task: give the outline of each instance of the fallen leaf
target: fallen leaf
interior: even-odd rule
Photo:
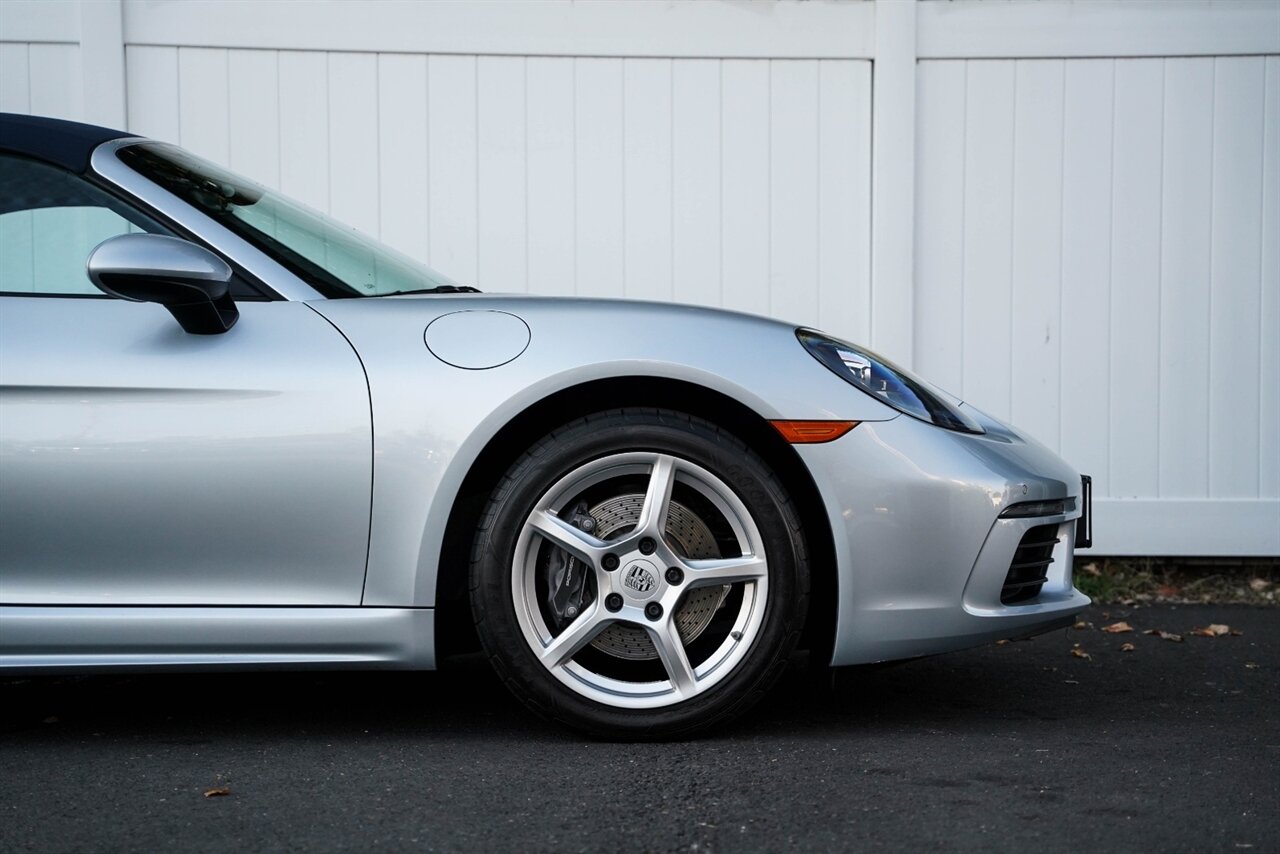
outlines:
[[[1179,596],[1182,591],[1180,587],[1169,585],[1162,585],[1157,588],[1157,595],[1162,598],[1173,598]]]
[[[1134,651],[1136,648],[1134,644],[1129,642],[1127,642],[1121,645],[1120,650],[1127,652]]]
[[[1075,657],[1087,660],[1091,660],[1090,654],[1088,653],[1077,644],[1071,649],[1071,655]]]
[[[1101,631],[1108,633],[1128,633],[1134,631],[1132,627],[1127,622],[1121,621],[1103,627]]]
[[[1262,578],[1255,578],[1249,581],[1249,586],[1252,591],[1259,593],[1264,591],[1271,586],[1272,582]]]
[[[1101,576],[1101,571],[1096,563],[1090,562],[1092,563],[1085,564],[1081,569],[1082,572],[1088,575],[1096,577]]]
[[[209,798],[225,796],[228,796],[232,793],[229,787],[224,786],[222,787],[217,787],[206,790],[203,794],[205,798]]]
[[[1240,630],[1231,629],[1229,633],[1230,636],[1243,636],[1243,632]]]
[[[1195,636],[1208,637],[1217,637],[1229,634],[1231,630],[1229,626],[1221,624],[1211,624],[1206,627],[1195,627],[1189,633]]]
[[[1091,628],[1092,624],[1088,622],[1083,620],[1079,620],[1073,625],[1073,629],[1078,630],[1085,630]]]
[[[1010,643],[1010,639],[1003,639],[996,641],[996,645],[1000,645],[1001,646],[1006,645]]]

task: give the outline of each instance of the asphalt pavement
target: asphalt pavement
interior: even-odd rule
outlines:
[[[888,667],[840,671],[833,682],[795,667],[767,702],[729,729],[694,742],[637,745],[591,742],[541,722],[516,707],[476,656],[439,673],[123,675],[0,680],[0,851],[466,850],[475,851],[919,851],[1277,851],[1280,839],[1280,610],[1225,606],[1093,607],[1083,618],[1093,626]],[[1200,638],[1190,631],[1213,623],[1242,633]],[[1107,635],[1100,627],[1125,621],[1136,631]],[[1141,633],[1149,628],[1182,636],[1181,642]]]

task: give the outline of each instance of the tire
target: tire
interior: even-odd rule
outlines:
[[[803,627],[809,592],[807,553],[799,517],[781,482],[760,457],[737,438],[705,420],[669,410],[628,408],[596,414],[571,422],[538,441],[513,464],[490,497],[474,540],[471,569],[471,601],[478,635],[498,675],[519,699],[543,716],[600,737],[631,740],[685,737],[731,720],[755,703],[779,677]]]

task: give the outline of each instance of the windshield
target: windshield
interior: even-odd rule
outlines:
[[[410,293],[472,290],[457,285],[446,277],[343,224],[267,188],[225,170],[170,144],[143,143],[122,148],[118,156],[126,165],[186,201],[285,266],[328,299]]]

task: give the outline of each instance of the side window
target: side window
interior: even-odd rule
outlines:
[[[87,258],[96,245],[114,235],[140,231],[168,234],[166,230],[81,177],[46,164],[14,156],[0,155],[0,236],[0,293],[75,296],[102,295],[88,279],[85,270]]]

